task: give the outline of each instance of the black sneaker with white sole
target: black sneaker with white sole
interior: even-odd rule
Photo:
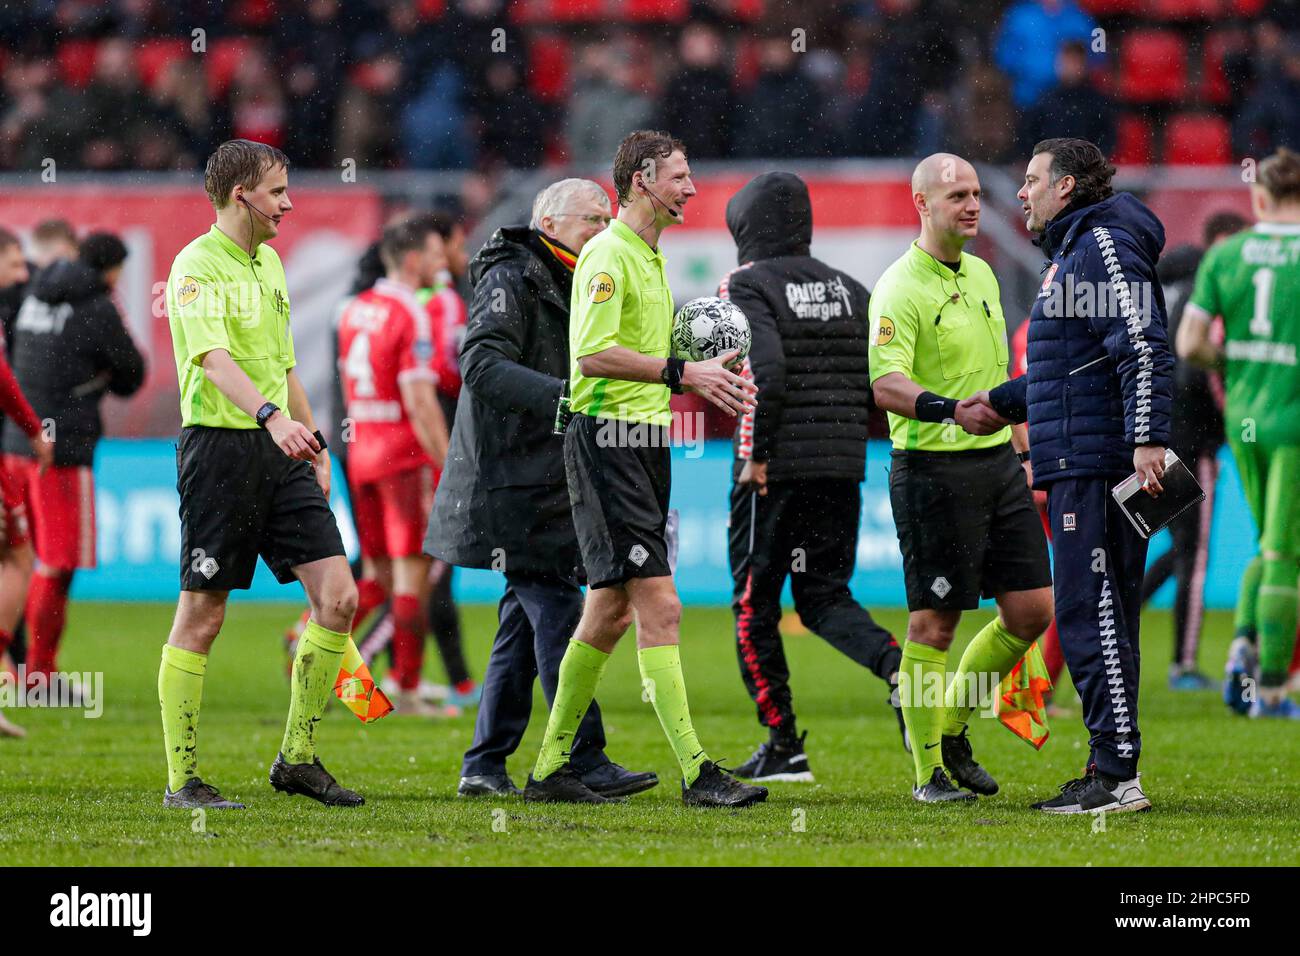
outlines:
[[[246,809],[244,804],[225,799],[216,788],[204,782],[199,777],[192,777],[175,793],[166,788],[163,802],[164,808],[201,809]]]
[[[973,801],[977,799],[975,794],[958,788],[954,786],[943,769],[936,767],[933,771],[930,781],[923,785],[913,788],[913,798],[919,802],[930,803],[968,801]]]
[[[1152,804],[1141,788],[1140,774],[1130,780],[1120,780],[1109,777],[1090,767],[1084,777],[1072,781],[1062,786],[1059,797],[1033,805],[1034,809],[1057,814],[1070,814],[1144,811],[1151,809]]]
[[[814,777],[810,769],[804,749],[805,731],[800,737],[782,741],[774,739],[764,742],[746,762],[732,771],[735,776],[759,782],[814,782]]]
[[[682,780],[682,792],[684,805],[691,806],[733,808],[743,808],[766,800],[768,793],[767,787],[751,785],[737,779],[713,761],[705,761],[701,766],[697,778],[688,788]]]
[[[957,783],[978,794],[992,796],[998,792],[999,787],[996,781],[979,763],[974,760],[972,748],[968,738],[968,728],[963,728],[962,734],[954,736],[944,735],[941,739],[941,753],[944,766]]]

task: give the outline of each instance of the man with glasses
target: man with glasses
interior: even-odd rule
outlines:
[[[548,706],[554,700],[561,660],[581,613],[583,599],[575,571],[580,561],[567,488],[561,437],[555,433],[569,373],[568,328],[571,284],[578,252],[610,222],[610,198],[597,183],[568,178],[544,188],[534,203],[531,225],[499,228],[469,265],[473,290],[467,334],[460,357],[464,386],[446,464],[425,543],[425,551],[451,564],[503,571],[508,585],[499,607],[499,627],[486,671],[472,745],[465,755],[458,790],[461,796],[507,796],[521,793],[507,774],[506,761],[519,745],[530,718],[534,678],[539,676]],[[605,797],[629,795],[657,785],[655,773],[633,773],[608,760],[598,704],[591,702],[573,742],[571,759],[586,787]]]

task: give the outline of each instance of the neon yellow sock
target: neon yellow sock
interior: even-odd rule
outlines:
[[[687,786],[691,786],[698,776],[700,767],[708,758],[700,744],[691,720],[680,660],[679,645],[664,645],[638,649],[638,661],[643,681],[643,695],[648,697],[671,744],[680,766]]]
[[[940,746],[945,713],[943,704],[947,651],[905,640],[899,667],[899,688],[903,718],[910,738],[918,787],[928,783],[935,768],[942,766]]]
[[[994,617],[972,640],[964,652],[957,670],[945,693],[946,716],[943,731],[944,736],[958,736],[965,729],[971,714],[977,707],[984,706],[985,700],[978,699],[981,691],[987,690],[995,693],[999,683],[1014,668],[1032,644],[1009,632],[999,617]]]
[[[572,637],[559,667],[558,683],[543,742],[533,772],[534,779],[540,781],[561,768],[567,761],[573,738],[593,699],[609,655],[590,645]]]
[[[281,751],[286,762],[293,764],[311,763],[316,756],[314,733],[317,724],[323,716],[329,697],[335,685],[349,635],[324,628],[314,620],[309,620],[298,643],[292,674],[290,707]]]
[[[207,656],[199,653],[170,645],[163,646],[158,683],[158,688],[168,771],[168,789],[176,793],[191,777],[197,777],[197,730]]]

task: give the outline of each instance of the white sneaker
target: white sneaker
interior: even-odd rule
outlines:
[[[401,715],[440,719],[458,717],[461,712],[459,708],[451,706],[446,706],[430,703],[421,699],[417,690],[413,691],[397,691],[395,697],[395,713]]]

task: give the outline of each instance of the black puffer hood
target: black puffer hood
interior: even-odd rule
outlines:
[[[809,256],[812,233],[812,213],[808,188],[802,179],[793,173],[777,171],[760,174],[747,184],[729,200],[726,209],[726,223],[737,245],[739,264],[782,256]]]
[[[49,304],[76,303],[104,294],[109,290],[98,272],[80,261],[58,260],[34,274],[27,293]]]

